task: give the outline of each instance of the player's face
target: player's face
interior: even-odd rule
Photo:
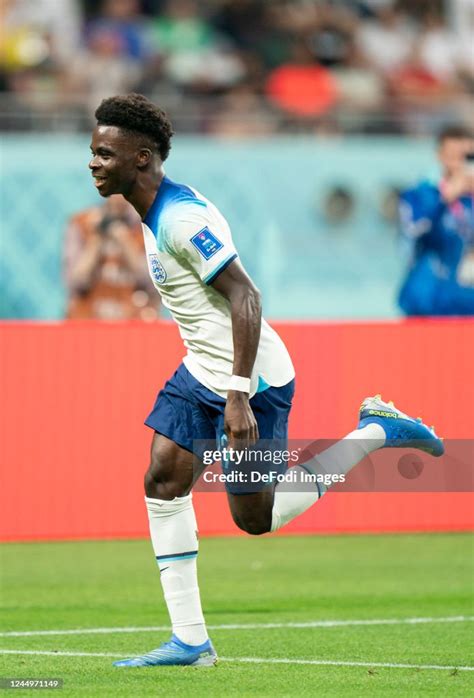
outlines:
[[[137,152],[135,143],[117,127],[99,125],[93,130],[91,145],[92,158],[89,164],[96,186],[101,196],[106,197],[115,194],[121,194],[125,195],[131,191],[135,182],[137,174]]]
[[[464,169],[466,155],[473,150],[473,140],[466,138],[446,138],[441,144],[439,150],[439,159],[442,165],[445,175],[451,176]]]

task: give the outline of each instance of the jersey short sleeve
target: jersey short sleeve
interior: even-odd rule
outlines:
[[[230,229],[224,218],[217,212],[210,211],[207,206],[189,204],[183,207],[178,211],[171,211],[166,222],[166,237],[170,253],[187,262],[198,275],[205,284],[210,285],[218,276],[237,256]]]

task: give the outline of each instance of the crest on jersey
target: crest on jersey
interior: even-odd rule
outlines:
[[[197,233],[191,238],[191,242],[205,260],[208,260],[221,249],[224,247],[223,243],[218,239],[216,235],[209,230],[209,228],[205,227]]]
[[[159,284],[163,284],[166,280],[167,274],[164,268],[159,259],[157,254],[148,255],[149,259],[149,263],[150,271],[152,277],[155,282]]]

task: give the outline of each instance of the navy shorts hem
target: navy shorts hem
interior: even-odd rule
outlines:
[[[174,437],[172,433],[166,433],[164,429],[155,426],[147,419],[144,423],[145,425],[154,431],[154,432],[167,438],[180,447],[190,453],[193,453],[192,449],[191,449],[185,444],[180,442]]]

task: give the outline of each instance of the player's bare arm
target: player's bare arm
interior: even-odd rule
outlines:
[[[217,278],[212,284],[215,289],[229,301],[231,308],[232,330],[234,350],[233,375],[250,378],[255,360],[259,343],[261,326],[261,302],[260,293],[238,260],[234,260]],[[229,389],[225,411],[225,431],[229,438],[229,446],[234,447],[237,441],[243,447],[254,444],[258,438],[258,427],[253,413],[249,403],[249,393]]]

